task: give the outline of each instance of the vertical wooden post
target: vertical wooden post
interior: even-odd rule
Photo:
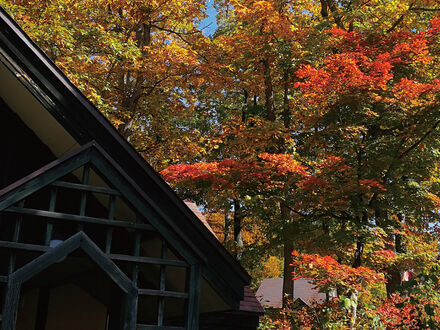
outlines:
[[[137,257],[140,255],[141,234],[141,233],[139,231],[135,233],[135,238],[133,255]],[[137,263],[136,262],[133,266],[132,271],[132,280],[135,286],[137,287],[138,277],[139,267]]]
[[[136,292],[133,296],[127,295],[126,302],[126,307],[129,307],[127,314],[129,321],[126,326],[127,330],[135,330],[137,318],[138,292]],[[135,232],[135,239],[133,255],[138,257],[140,254],[142,235],[140,231]],[[138,286],[139,264],[135,263],[132,270],[132,280],[135,287],[137,288]]]
[[[201,275],[201,270],[199,264],[192,264],[188,270],[189,274],[187,274],[187,285],[188,291],[187,310],[186,329],[199,330],[199,311],[200,297]]]
[[[80,210],[79,215],[84,217],[85,213],[87,198],[87,193],[88,192],[85,191],[81,192],[81,197]],[[89,180],[89,175],[90,169],[88,164],[85,164],[83,168],[82,184],[85,185],[87,185]],[[83,229],[83,224],[78,224],[77,229],[78,231],[82,231]]]
[[[107,228],[106,239],[105,253],[108,254],[112,253],[111,252],[112,236],[113,232],[113,228],[109,228],[111,227]]]
[[[105,254],[110,254],[112,241],[113,229],[112,227],[108,227],[107,229],[106,238]],[[114,219],[115,207],[115,196],[109,194],[108,218],[110,221]]]
[[[18,242],[20,234],[22,221],[22,216],[20,215],[16,218],[15,222],[14,231],[12,239],[13,242]],[[9,260],[8,271],[8,275],[9,275],[13,273],[15,269],[16,257],[16,252],[14,251],[15,252],[11,252]],[[19,204],[20,209],[21,208],[25,207],[24,206],[25,201],[23,199]]]
[[[123,304],[124,304],[124,321],[123,330],[136,330],[137,316],[138,295],[137,290],[136,292],[130,293],[125,296]]]
[[[157,323],[158,327],[163,325],[164,311],[165,298],[161,296],[159,297],[158,298],[158,318]],[[166,289],[166,265],[160,265],[160,291],[165,291]],[[163,238],[162,240],[161,255],[161,259],[167,259],[167,246],[166,242]]]
[[[108,214],[108,219],[110,220],[114,220],[115,208],[115,196],[113,195],[109,195],[109,199]]]
[[[49,206],[49,211],[54,213],[55,209],[57,193],[57,188],[53,187],[51,189],[50,201]],[[52,237],[53,228],[53,224],[51,220],[49,220],[46,225],[45,244],[46,245],[48,246]]]
[[[14,229],[13,238],[13,242],[17,242],[19,241],[20,231],[21,231],[22,217],[23,216],[19,215],[16,220]],[[20,202],[19,205],[20,208],[23,208],[24,206],[25,201],[24,200]]]
[[[8,276],[12,274],[13,273],[15,268],[16,256],[15,252],[11,252],[10,258],[9,259],[8,272]]]
[[[15,330],[18,311],[19,299],[21,285],[10,280],[9,278],[6,294],[5,304],[3,310],[3,317],[1,326],[1,330]]]

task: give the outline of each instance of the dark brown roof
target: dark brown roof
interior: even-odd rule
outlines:
[[[240,311],[246,312],[259,313],[264,313],[264,310],[260,303],[253,292],[249,287],[250,286],[245,286],[244,289],[244,298],[240,303]]]

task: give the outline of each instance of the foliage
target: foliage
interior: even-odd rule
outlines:
[[[322,293],[323,292],[330,293],[335,290],[341,295],[347,295],[353,292],[363,293],[367,292],[369,286],[376,285],[386,282],[383,275],[377,273],[371,269],[366,267],[359,267],[355,268],[339,263],[330,256],[326,256],[299,254],[296,250],[292,254],[293,258],[294,278],[302,277],[311,278]]]
[[[288,327],[342,329],[351,327],[384,329],[438,327],[438,297],[440,178],[440,92],[440,3],[432,0],[262,0],[215,0],[218,30],[211,36],[202,35],[200,24],[207,4],[205,0],[173,1],[60,0],[40,1],[0,0],[0,2],[52,59],[177,191],[182,198],[189,198],[202,205],[218,237],[255,277],[254,288],[263,277],[284,275],[285,284],[289,284],[292,273],[309,278],[325,293],[337,288],[338,296],[321,304],[292,312],[285,308],[281,316],[268,315],[262,327]],[[406,271],[415,276],[409,281],[401,282],[401,273]]]
[[[195,92],[204,81],[197,71],[200,60],[199,55],[190,45],[196,42],[203,43],[205,38],[197,28],[197,22],[204,18],[205,0],[177,1],[141,1],[91,0],[18,1],[0,1],[0,5],[10,12],[21,24],[25,31],[68,76],[71,81],[104,113],[127,139],[157,168],[184,159],[192,159],[203,153],[198,144],[201,138],[200,132],[191,124],[197,119],[191,118],[195,108]]]
[[[440,283],[437,271],[440,264],[436,262],[425,262],[422,256],[414,257],[414,261],[424,265],[426,270],[434,275],[419,275],[401,283],[397,291],[388,297],[379,295],[378,287],[385,282],[384,275],[366,267],[353,268],[339,263],[329,256],[325,256],[300,254],[294,250],[293,255],[294,276],[306,277],[312,280],[321,292],[336,292],[337,296],[329,300],[315,305],[310,308],[303,308],[295,312],[289,327],[298,327],[302,329],[329,328],[347,329],[354,328],[396,329],[400,328],[413,329],[438,328],[440,324],[439,312],[440,308]],[[377,254],[389,261],[391,259],[395,260],[396,256],[388,251],[382,251]],[[413,253],[409,252],[406,256],[407,259]],[[275,317],[282,319],[283,315]],[[401,257],[405,259],[405,254]]]

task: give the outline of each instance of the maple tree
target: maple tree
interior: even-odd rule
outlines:
[[[122,133],[184,198],[190,198],[203,206],[221,239],[257,279],[281,272],[279,260],[283,260],[284,293],[292,293],[292,272],[315,280],[315,284],[323,291],[338,289],[339,296],[313,308],[319,320],[339,328],[372,325],[384,328],[437,326],[438,294],[438,245],[436,228],[440,203],[439,140],[440,112],[439,98],[440,4],[432,0],[298,0],[216,0],[218,30],[210,37],[202,35],[199,23],[205,16],[206,1],[133,1],[99,0],[16,1],[0,0],[0,4],[13,14],[30,36],[39,43],[49,56],[100,109]],[[317,318],[307,309],[284,313],[282,326],[318,327]],[[402,283],[401,272],[412,271],[414,280]],[[299,251],[292,264],[291,253],[294,249]]]
[[[296,311],[291,315],[292,319],[289,324],[294,324],[302,329],[313,329],[321,326],[328,327],[336,326],[341,329],[371,327],[388,329],[405,328],[417,329],[432,328],[438,328],[440,319],[437,314],[440,310],[439,292],[438,263],[432,262],[423,262],[423,258],[418,260],[421,267],[425,267],[423,274],[404,281],[397,291],[388,297],[380,292],[380,288],[386,280],[382,269],[378,267],[379,271],[366,267],[360,267],[354,268],[346,265],[340,264],[330,256],[300,254],[294,250],[293,255],[294,276],[306,277],[312,280],[321,292],[337,294],[334,298],[316,304],[310,308],[303,308]],[[418,259],[409,251],[399,256],[389,251],[376,251],[387,262],[398,259]]]
[[[253,194],[242,193],[241,196],[263,196],[265,203],[279,218],[278,226],[284,228],[285,280],[289,274],[288,269],[292,232],[303,226],[314,232],[313,240],[327,241],[333,244],[310,244],[313,249],[338,251],[338,258],[356,268],[362,265],[368,242],[373,240],[377,228],[384,230],[384,235],[396,240],[385,242],[398,252],[400,235],[393,233],[401,229],[402,222],[418,222],[421,227],[436,219],[435,208],[436,198],[435,187],[428,178],[436,163],[438,112],[436,94],[438,69],[433,61],[436,55],[437,24],[420,6],[437,4],[426,2],[413,3],[399,2],[367,2],[359,6],[342,3],[335,7],[332,1],[307,2],[309,11],[293,10],[307,4],[271,1],[249,2],[248,1],[224,2],[224,9],[230,16],[213,42],[217,47],[226,49],[210,73],[221,75],[224,82],[219,89],[226,100],[222,105],[229,108],[230,118],[241,130],[229,130],[230,124],[220,127],[215,138],[219,152],[210,156],[231,157],[236,161],[255,162],[261,152],[289,153],[306,166],[310,174],[305,181],[281,179],[283,188],[267,189],[271,185],[264,180],[252,184]],[[323,23],[320,31],[310,27],[310,21]],[[384,15],[388,19],[372,22],[373,15]],[[396,270],[389,269],[388,279],[396,278]],[[237,184],[249,174],[243,172],[241,177],[234,177]],[[304,38],[311,39],[320,46],[310,46]],[[421,12],[425,17],[415,23]],[[393,285],[388,285],[389,292],[393,292]],[[285,292],[291,291],[286,282]],[[295,22],[302,23],[296,30]],[[257,125],[260,135],[255,135]],[[272,130],[278,126],[278,134]]]
[[[181,1],[141,1],[91,0],[27,1],[0,1],[1,5],[17,19],[28,34],[67,75],[72,82],[105,114],[125,137],[157,168],[185,158],[193,159],[201,151],[197,143],[201,137],[195,128],[190,126],[195,105],[195,92],[203,81],[197,69],[200,61],[197,52],[191,48],[191,44],[204,37],[197,28],[198,22],[204,18],[205,0]]]

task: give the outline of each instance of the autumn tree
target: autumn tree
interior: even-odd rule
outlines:
[[[439,101],[439,3],[431,0],[370,0],[362,1],[330,0],[219,0],[215,2],[218,13],[218,30],[209,38],[200,33],[199,23],[204,17],[205,0],[124,2],[110,0],[0,1],[49,56],[101,110],[182,196],[194,199],[231,222],[235,244],[234,251],[250,269],[254,266],[244,260],[248,251],[242,240],[244,224],[253,223],[269,244],[251,256],[256,260],[266,260],[265,252],[284,257],[284,293],[292,294],[291,250],[298,250],[303,254],[332,258],[338,267],[357,274],[364,266],[385,276],[389,301],[381,301],[381,316],[406,300],[393,295],[399,288],[401,271],[411,269],[419,275],[434,271],[437,261],[436,239],[431,236],[437,222],[440,202],[439,141],[440,112]],[[431,295],[430,291],[416,293],[420,301]],[[423,241],[419,250],[415,247],[417,239]],[[408,315],[418,312],[409,308]]]
[[[310,174],[305,182],[283,180],[284,188],[276,192],[272,190],[260,190],[253,195],[263,196],[267,207],[273,199],[272,211],[281,220],[277,225],[284,228],[285,293],[291,292],[289,269],[292,232],[303,226],[318,237],[333,243],[333,249],[339,251],[338,260],[354,267],[361,267],[366,246],[378,228],[394,239],[393,249],[399,252],[403,248],[399,245],[401,224],[417,222],[422,227],[437,219],[434,210],[436,199],[435,187],[427,180],[437,161],[437,110],[436,21],[429,22],[436,11],[437,5],[428,1],[411,2],[393,1],[376,2],[314,1],[295,2],[283,1],[227,1],[219,3],[222,24],[213,40],[218,57],[208,66],[217,87],[217,96],[212,86],[210,91],[215,98],[215,110],[223,112],[226,125],[220,126],[211,141],[217,142],[209,157],[215,162],[227,158],[256,162],[261,152],[290,154],[306,167]],[[397,271],[389,270],[388,279],[395,277]],[[255,135],[256,126],[266,135]],[[234,123],[241,130],[228,130]],[[314,248],[319,249],[324,245],[315,244]]]
[[[200,134],[191,124],[194,120],[192,116],[196,101],[196,92],[203,80],[198,71],[200,57],[191,45],[205,38],[198,29],[198,22],[204,18],[205,0],[177,1],[129,1],[100,0],[18,1],[0,1],[3,7],[9,11],[29,35],[107,117],[118,129],[155,167],[160,168],[183,159],[193,159],[202,152],[199,147]]]

